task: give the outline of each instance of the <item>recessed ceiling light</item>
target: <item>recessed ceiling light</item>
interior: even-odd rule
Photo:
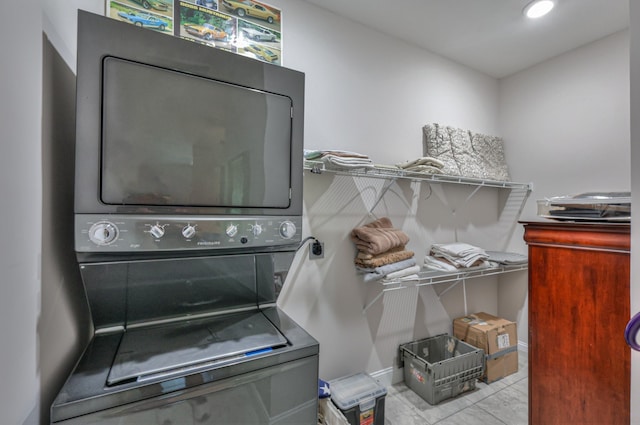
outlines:
[[[529,18],[535,19],[544,16],[552,10],[554,6],[554,1],[550,0],[534,0],[527,5],[524,9],[524,14]]]

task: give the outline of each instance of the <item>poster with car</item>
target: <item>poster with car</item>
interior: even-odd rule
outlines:
[[[228,0],[106,0],[106,16],[124,21],[144,28],[148,28],[196,42],[251,57],[258,60],[280,65],[282,64],[282,33],[281,29],[282,15],[281,10],[265,3],[249,0],[236,1]]]
[[[170,35],[174,34],[173,16],[174,10],[174,0],[109,0],[107,4],[106,15],[112,18],[117,19],[144,28],[149,28]]]
[[[216,9],[181,0],[179,7],[180,15],[179,20],[180,24],[178,36],[211,46],[230,51],[236,52],[235,42],[237,23],[234,18],[226,14],[218,12]],[[195,0],[199,2],[205,3],[205,0]]]
[[[248,56],[251,56],[263,61],[276,64],[281,64],[281,33],[261,27],[248,21],[242,20],[238,20],[238,34],[237,41],[238,53]]]

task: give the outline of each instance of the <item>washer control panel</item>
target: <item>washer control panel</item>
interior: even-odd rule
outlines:
[[[301,217],[262,216],[258,217],[195,217],[120,215],[75,214],[75,244],[77,252],[135,252],[172,250],[225,249],[248,247],[263,247],[295,244],[301,242]]]

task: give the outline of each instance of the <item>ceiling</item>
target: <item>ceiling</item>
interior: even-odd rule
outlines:
[[[555,8],[545,17],[534,20],[526,19],[521,11],[531,0],[319,0],[303,0],[376,30],[405,41],[497,78],[502,78],[563,53],[629,27],[629,0],[557,0]]]

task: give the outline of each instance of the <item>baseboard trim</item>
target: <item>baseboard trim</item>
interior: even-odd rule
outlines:
[[[518,341],[518,349],[519,351],[528,352],[528,344],[524,342],[520,341]]]
[[[380,370],[368,374],[374,379],[381,385],[385,387],[391,386],[394,382],[394,367],[391,367]]]
[[[387,387],[397,383],[403,381],[403,369],[401,368],[388,367],[388,368],[383,369],[369,373],[370,376],[378,382],[381,386]],[[517,347],[519,352],[528,353],[528,344],[522,341],[518,341]]]

